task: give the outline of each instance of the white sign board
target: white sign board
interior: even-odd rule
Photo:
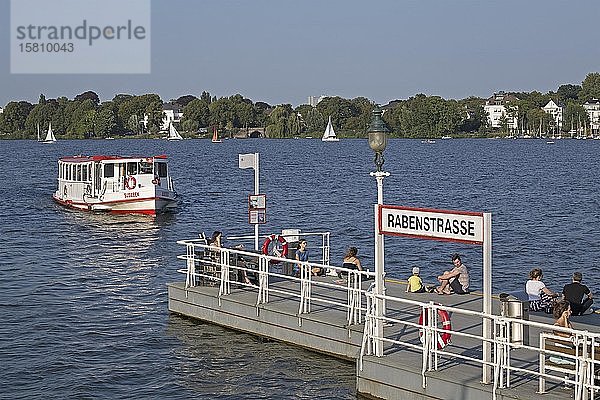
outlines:
[[[426,209],[381,205],[378,212],[379,234],[404,236],[455,242],[481,244],[483,243],[484,235],[483,213]]]

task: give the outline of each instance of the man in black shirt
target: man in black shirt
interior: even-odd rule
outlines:
[[[579,272],[574,272],[572,278],[572,283],[565,285],[563,289],[563,293],[565,300],[569,301],[570,305],[571,305],[572,315],[583,315],[585,311],[589,309],[593,302],[592,298],[592,294],[589,288],[581,283],[582,279],[582,274]]]

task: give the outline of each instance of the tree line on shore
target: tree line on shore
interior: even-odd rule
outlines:
[[[330,115],[339,137],[366,137],[374,102],[364,97],[349,99],[338,97],[326,97],[314,107],[305,104],[297,107],[287,104],[273,106],[261,101],[254,102],[239,94],[218,98],[205,91],[200,96],[186,95],[170,101],[176,107],[182,108],[183,116],[177,127],[186,136],[197,137],[201,128],[216,127],[221,131],[231,135],[241,129],[252,127],[265,128],[267,137],[282,138],[322,134]],[[71,98],[47,99],[42,93],[37,104],[21,101],[10,101],[0,115],[0,139],[36,139],[38,129],[45,130],[50,122],[58,138],[84,139],[123,136],[154,137],[159,134],[164,116],[162,99],[156,94],[131,95],[119,94],[109,101],[101,102],[96,92],[88,91]],[[392,137],[417,138],[433,138],[446,135],[469,136],[485,136],[500,133],[490,127],[484,107],[486,99],[474,97],[458,100],[418,94],[405,100],[395,100],[384,106],[384,118],[390,129]],[[537,91],[527,92],[510,92],[519,99],[509,104],[500,132],[508,133],[508,117],[515,118],[521,132],[548,131],[555,128],[553,118],[541,109],[550,99],[565,107],[562,129],[566,131],[590,123],[582,104],[593,98],[600,98],[600,73],[589,73],[580,85],[562,84],[557,90],[543,94]]]

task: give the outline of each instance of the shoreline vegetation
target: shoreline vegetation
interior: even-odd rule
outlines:
[[[200,96],[184,95],[165,104],[158,94],[116,94],[112,100],[102,102],[94,91],[87,91],[69,99],[65,96],[49,100],[41,93],[37,104],[21,101],[10,101],[0,114],[0,139],[37,139],[38,131],[43,138],[50,122],[57,139],[161,138],[166,136],[164,124],[165,110],[184,113],[181,121],[173,123],[184,138],[209,138],[215,128],[223,138],[246,138],[251,131],[259,132],[261,137],[276,138],[321,137],[330,115],[339,138],[366,138],[374,102],[364,97],[346,99],[338,96],[326,97],[314,107],[306,104],[295,107],[289,104],[271,105],[261,101],[255,102],[239,94],[218,98],[205,91]],[[587,101],[600,98],[600,72],[588,73],[581,85],[565,84],[545,94],[538,92],[505,92],[517,99],[505,106],[506,112],[500,119],[498,128],[491,128],[484,106],[487,99],[473,96],[458,100],[417,94],[405,100],[394,100],[381,107],[392,138],[408,138],[431,139],[446,137],[505,137],[533,132],[541,136],[558,130],[553,117],[541,109],[551,100],[563,107],[562,132],[587,129],[590,125],[589,117],[582,105]],[[517,129],[509,129],[509,121],[516,121]]]

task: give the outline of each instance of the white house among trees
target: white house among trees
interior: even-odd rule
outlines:
[[[179,123],[183,117],[183,107],[176,103],[171,102],[169,103],[164,103],[162,107],[164,117],[163,118],[160,128],[161,131],[168,131],[171,122],[175,123]],[[148,115],[145,113],[143,122],[146,129],[148,125]]]
[[[554,126],[558,128],[558,132],[562,129],[563,121],[563,116],[564,108],[562,105],[558,105],[551,99],[542,109],[543,111],[552,116],[553,120],[555,124]]]
[[[517,115],[518,107],[515,103],[519,100],[516,96],[500,91],[487,99],[484,106],[484,110],[488,116],[488,125],[494,129],[505,127],[509,132],[515,132],[518,127],[518,122]]]
[[[595,136],[600,134],[600,100],[595,98],[586,101],[583,105],[583,107],[587,113],[590,121],[591,134]]]

